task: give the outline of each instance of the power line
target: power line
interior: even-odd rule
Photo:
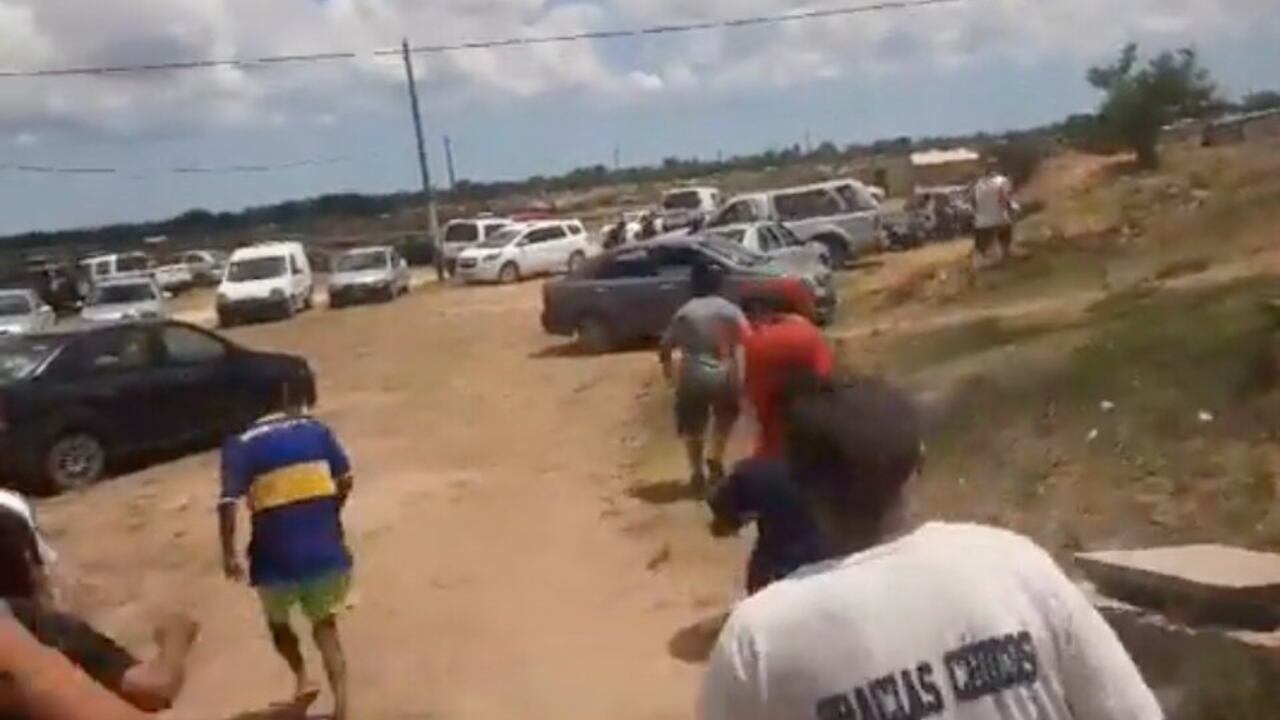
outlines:
[[[595,40],[605,40],[696,32],[718,29],[735,29],[753,26],[811,20],[893,10],[898,10],[959,3],[964,0],[889,0],[873,4],[838,7],[771,15],[654,26],[640,28],[596,31],[558,35],[521,37],[438,45],[413,46],[409,51],[419,54],[434,54],[486,48],[502,48]],[[374,56],[396,54],[396,50],[375,51]]]
[[[410,52],[416,54],[438,54],[480,49],[494,49],[562,43],[665,35],[785,23],[960,3],[965,0],[886,0],[878,3],[848,6],[748,17],[554,35],[512,37],[411,47]],[[388,48],[365,53],[343,51],[267,56],[252,58],[209,59],[128,65],[75,67],[25,70],[0,70],[0,79],[31,78],[53,78],[79,76],[101,76],[226,68],[254,69],[298,64],[355,60],[365,57],[377,58],[402,55],[402,48]]]
[[[59,166],[35,164],[0,163],[0,172],[8,171],[21,173],[55,175],[88,175],[127,174],[133,177],[149,175],[174,174],[187,175],[264,173],[348,162],[354,158],[347,156],[334,156],[332,157],[310,158],[271,164],[238,164],[209,166],[197,165],[186,165],[152,169],[138,169],[134,168]]]

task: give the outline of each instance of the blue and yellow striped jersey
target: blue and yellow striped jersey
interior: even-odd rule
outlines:
[[[351,473],[349,460],[328,426],[308,416],[274,415],[260,420],[243,433],[228,440],[222,450],[222,499],[227,502],[245,498],[253,516],[253,531],[249,551],[251,581],[257,586],[305,581],[350,568],[352,560],[344,542],[337,482]]]

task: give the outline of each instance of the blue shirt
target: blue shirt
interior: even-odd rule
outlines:
[[[351,475],[347,456],[327,426],[311,417],[275,415],[260,420],[243,433],[226,441],[222,450],[222,500],[246,499],[252,514],[252,536],[249,548],[250,578],[254,586],[302,582],[350,569],[352,561],[344,540],[337,480]]]
[[[750,592],[754,592],[804,566],[828,558],[825,543],[805,501],[791,480],[786,463],[780,459],[752,458],[740,463],[734,468],[728,479],[709,500],[718,527],[737,530],[753,520],[757,523],[757,538],[748,567],[747,587]]]

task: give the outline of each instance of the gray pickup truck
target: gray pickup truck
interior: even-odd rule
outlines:
[[[726,271],[726,296],[747,308],[754,302],[782,301],[811,315],[813,321],[823,325],[833,317],[838,302],[829,270],[816,260],[802,262],[796,257],[774,259],[746,250],[734,242],[720,238],[700,239],[685,237],[650,241],[618,248],[591,260],[571,276],[544,284],[542,324],[547,333],[575,337],[583,350],[597,354],[625,344],[661,335],[680,306],[691,298],[690,276],[693,265],[702,261],[717,264]]]
[[[820,243],[826,247],[833,267],[839,268],[864,255],[884,249],[879,203],[869,188],[856,180],[844,179],[742,195],[733,198],[707,221],[706,229],[763,221],[782,222],[801,239]]]

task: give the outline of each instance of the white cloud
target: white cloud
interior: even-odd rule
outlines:
[[[729,93],[913,69],[947,69],[996,54],[1025,62],[1055,56],[1099,58],[1133,37],[1163,44],[1212,41],[1259,22],[1278,23],[1274,0],[968,0],[954,5],[626,41],[637,51],[622,58],[593,43],[566,43],[416,56],[421,82],[437,104],[500,104],[557,93],[575,94],[603,101],[656,102],[673,93]],[[0,0],[0,68],[18,69],[107,65],[347,50],[362,52],[392,46],[406,33],[418,45],[519,36],[556,35],[599,29],[785,13],[798,7],[792,0],[407,0]],[[0,130],[56,126],[134,132],[183,126],[269,124],[281,117],[306,117],[322,125],[398,97],[404,77],[398,56],[264,69],[232,68],[144,75],[0,80]],[[831,2],[815,0],[804,7],[831,7]]]

